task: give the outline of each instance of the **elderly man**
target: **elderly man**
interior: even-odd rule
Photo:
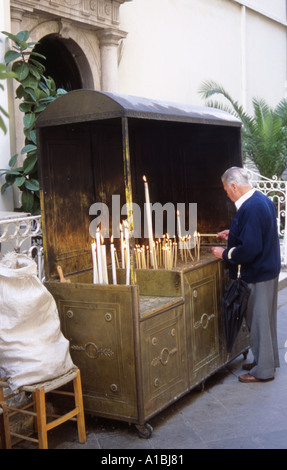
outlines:
[[[229,229],[218,233],[218,237],[227,240],[227,249],[220,247],[213,247],[212,251],[215,256],[228,262],[230,278],[236,279],[238,266],[241,265],[241,276],[248,284],[251,289],[246,315],[246,319],[250,334],[250,345],[255,361],[242,367],[250,373],[239,376],[239,381],[246,383],[263,382],[274,378],[275,370],[279,365],[279,358],[277,338],[277,302],[278,280],[280,269],[280,253],[275,206],[269,198],[251,187],[246,170],[238,167],[232,167],[223,174],[222,179],[223,187],[231,201],[235,203],[237,211]]]

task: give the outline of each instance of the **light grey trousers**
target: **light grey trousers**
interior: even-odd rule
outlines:
[[[277,309],[278,287],[278,278],[267,281],[248,284],[251,289],[246,315],[246,321],[249,329],[250,341],[250,347],[253,354],[256,365],[249,373],[255,377],[265,379],[273,378],[275,373],[275,369],[280,366],[277,336]]]

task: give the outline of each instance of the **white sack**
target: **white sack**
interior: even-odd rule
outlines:
[[[5,372],[12,391],[22,386],[44,381],[60,376],[74,367],[69,352],[69,341],[61,334],[59,317],[57,307],[53,297],[38,279],[36,263],[26,255],[14,253],[8,253],[0,263],[0,366]]]

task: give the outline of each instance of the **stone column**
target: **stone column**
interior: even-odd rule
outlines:
[[[19,106],[22,100],[15,98],[16,94],[16,90],[20,83],[13,79],[11,82],[11,90],[9,98],[13,110],[10,115],[11,124],[13,121],[13,128],[11,136],[11,156],[17,153],[18,157],[16,166],[22,166],[24,158],[21,154],[21,151],[25,144],[25,136],[23,131],[24,127],[23,120],[24,114],[19,110]],[[11,32],[15,35],[19,32],[25,29],[22,24],[24,12],[24,9],[11,6],[10,13],[11,11]],[[13,188],[14,196],[14,204],[15,208],[19,208],[21,204],[20,200],[21,196],[19,189],[14,184]],[[12,43],[9,45],[12,46]]]
[[[100,41],[101,65],[101,90],[109,92],[118,92],[118,48],[120,41],[126,37],[127,33],[117,30],[108,29],[104,29],[96,33]]]

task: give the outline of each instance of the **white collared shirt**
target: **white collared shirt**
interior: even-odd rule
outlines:
[[[243,203],[253,195],[256,190],[257,189],[253,188],[240,197],[235,203],[236,209],[239,210],[239,209]]]

